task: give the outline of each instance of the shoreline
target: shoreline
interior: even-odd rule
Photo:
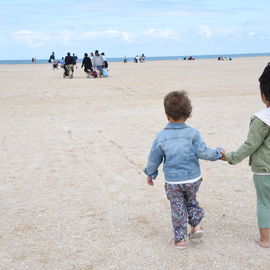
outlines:
[[[195,59],[196,60],[216,59],[219,57],[230,57],[233,59],[244,58],[265,57],[270,57],[270,53],[252,53],[248,54],[225,54],[215,55],[217,54],[211,55],[192,55]],[[146,62],[159,61],[175,61],[173,60],[182,61],[180,60],[187,61],[192,61],[190,60],[183,60],[184,57],[188,58],[190,56],[155,56],[153,57],[146,57]],[[13,60],[7,59],[9,60],[0,60],[0,65],[9,64],[7,65],[20,64],[32,64],[31,59]],[[108,62],[114,63],[123,62],[124,57],[112,57],[114,58],[107,57]],[[37,59],[37,64],[50,64],[47,59]],[[134,57],[127,57],[128,61],[129,62],[133,62]],[[80,64],[83,58],[78,58]],[[61,58],[57,58],[58,61]],[[17,62],[22,62],[20,63],[15,63]]]

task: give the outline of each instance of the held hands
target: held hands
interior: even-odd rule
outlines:
[[[154,183],[151,177],[149,176],[147,176],[146,180],[148,185],[153,186],[154,184]]]
[[[223,156],[219,158],[220,160],[227,161],[226,154],[225,150],[224,149],[221,153],[222,155]]]

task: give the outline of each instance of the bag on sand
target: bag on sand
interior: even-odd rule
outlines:
[[[97,77],[97,73],[94,69],[94,71],[92,71],[91,75],[96,78]]]

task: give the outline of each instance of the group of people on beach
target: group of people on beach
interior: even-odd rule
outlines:
[[[165,96],[164,101],[165,112],[168,120],[168,123],[164,130],[158,133],[153,143],[148,159],[147,167],[143,170],[147,176],[146,181],[150,186],[154,185],[154,180],[158,175],[158,168],[162,162],[165,181],[165,191],[171,207],[171,217],[174,235],[172,242],[177,249],[185,249],[187,246],[187,239],[192,240],[201,238],[204,233],[204,229],[200,224],[204,216],[204,211],[197,200],[196,195],[202,181],[199,159],[214,161],[219,159],[227,162],[230,164],[236,164],[249,156],[249,164],[253,173],[253,180],[255,185],[257,198],[257,217],[259,232],[259,237],[255,242],[261,247],[266,248],[270,248],[269,234],[270,232],[270,62],[265,68],[259,79],[260,85],[260,94],[262,102],[267,107],[252,115],[248,135],[246,141],[235,151],[227,153],[222,148],[210,149],[206,145],[198,130],[186,125],[186,121],[191,115],[192,109],[191,102],[185,91],[177,91],[171,92]],[[188,234],[187,222],[191,227]]]
[[[138,55],[137,54],[134,58],[134,63],[144,63],[145,62],[145,58],[146,58],[143,52],[140,56]]]
[[[95,50],[95,53],[91,52],[89,57],[88,54],[89,53],[85,53],[82,61],[81,68],[84,68],[84,72],[86,73],[88,79],[91,76],[95,78],[98,77],[107,77],[108,75],[108,64],[104,51],[100,54],[98,50]],[[59,62],[60,63],[60,67],[64,69],[64,72],[63,76],[64,78],[68,77],[69,79],[73,78],[74,68],[74,66],[77,70],[78,57],[73,53],[72,57],[70,52],[67,53],[66,58],[62,57],[61,61],[55,60],[55,56],[53,51],[52,53],[48,61],[48,62],[52,63],[53,70],[54,69],[58,69]]]

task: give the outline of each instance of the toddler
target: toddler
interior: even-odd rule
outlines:
[[[199,238],[203,235],[203,228],[199,225],[204,215],[204,210],[200,207],[196,197],[202,179],[199,162],[199,159],[202,159],[214,161],[220,158],[223,150],[219,148],[215,149],[211,149],[206,146],[199,132],[195,129],[185,124],[185,121],[191,116],[192,108],[191,103],[185,91],[175,91],[165,95],[164,102],[165,111],[169,123],[167,125],[164,130],[158,133],[153,143],[151,151],[148,158],[148,163],[144,171],[147,176],[146,182],[150,185],[154,185],[153,179],[157,178],[159,165],[163,162],[163,170],[165,178],[165,189],[171,208],[171,214],[174,236],[174,246],[179,249],[186,248],[185,240],[187,237],[187,221],[191,226],[191,230],[189,236],[190,239]]]
[[[236,152],[223,153],[223,160],[227,160],[231,164],[235,164],[240,162],[249,155],[249,165],[251,165],[251,169],[254,174],[253,178],[256,190],[257,198],[257,217],[260,236],[256,243],[265,248],[269,248],[270,246],[269,238],[270,224],[270,62],[263,72],[263,73],[259,79],[260,83],[261,100],[266,106],[266,108],[253,115],[251,119],[247,140],[240,146]]]

